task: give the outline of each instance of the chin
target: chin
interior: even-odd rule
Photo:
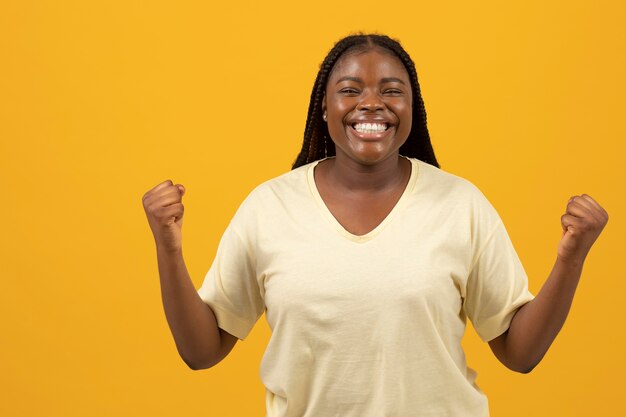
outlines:
[[[367,152],[355,152],[347,155],[350,159],[363,165],[375,165],[381,162],[386,160],[391,157],[398,156],[398,152],[376,152],[371,151]]]
[[[360,164],[369,166],[378,164],[392,157],[397,157],[399,154],[399,147],[405,142],[399,143],[392,138],[385,140],[365,140],[348,136],[345,141],[335,141],[336,156],[340,158],[345,158]]]

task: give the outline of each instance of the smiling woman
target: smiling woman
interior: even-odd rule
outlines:
[[[426,114],[414,63],[408,54],[398,42],[383,35],[353,35],[340,40],[327,55],[320,67],[312,92],[302,149],[293,167],[295,168],[322,158],[335,155],[335,137],[329,133],[331,126],[326,124],[328,100],[341,95],[354,98],[346,103],[361,103],[361,108],[372,106],[371,102],[362,102],[365,87],[369,90],[365,94],[375,93],[371,98],[386,97],[386,103],[409,106],[410,115],[401,128],[410,130],[400,150],[400,154],[420,159],[439,168],[432,148],[426,124]],[[374,53],[368,61],[366,57],[363,63],[376,73],[359,69],[359,63],[354,60]],[[363,75],[376,85],[372,91],[372,85],[365,86]],[[381,106],[382,102],[378,101],[373,106]],[[375,60],[384,54],[381,62]],[[388,100],[396,96],[400,100]],[[348,84],[339,88],[340,83]],[[355,70],[359,73],[349,74]],[[381,87],[385,87],[383,95]],[[333,81],[328,80],[332,75]]]
[[[336,148],[337,158],[349,158],[359,163],[370,165],[386,160],[391,155],[397,153],[408,137],[411,128],[412,97],[409,76],[402,63],[397,57],[382,49],[375,49],[359,53],[355,52],[346,54],[337,62],[329,78],[322,105],[323,116],[328,125],[328,129]]]
[[[302,148],[291,171],[258,186],[242,204],[221,238],[217,253],[200,289],[195,291],[182,258],[181,237],[184,186],[167,181],[147,192],[142,200],[157,244],[163,301],[168,321],[182,358],[193,369],[209,368],[224,359],[239,339],[244,340],[264,311],[273,333],[261,364],[261,379],[266,387],[267,417],[384,416],[489,416],[488,400],[475,381],[477,373],[467,365],[461,343],[468,317],[482,340],[488,342],[498,360],[516,372],[528,372],[541,360],[566,318],[586,254],[608,220],[606,212],[589,195],[573,196],[561,221],[563,234],[554,268],[537,298],[528,289],[528,278],[497,211],[473,183],[438,168],[426,125],[426,116],[414,64],[398,42],[382,35],[353,35],[339,41],[324,59],[313,88]]]
[[[364,235],[382,222],[396,204],[407,184],[411,170],[409,161],[398,157],[400,147],[405,143],[410,133],[412,124],[412,93],[408,74],[399,58],[388,50],[377,47],[366,51],[354,50],[345,54],[338,60],[330,74],[322,103],[323,118],[335,148],[335,158],[327,158],[316,165],[315,180],[322,199],[340,223],[351,233]],[[372,182],[368,186],[380,187],[377,192],[363,193],[359,201],[347,201],[344,197],[360,187],[354,181],[360,181],[358,175],[337,171],[352,166],[366,166],[370,169],[375,166],[378,171],[387,173],[380,176],[378,184]]]

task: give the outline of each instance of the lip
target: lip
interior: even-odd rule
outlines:
[[[348,128],[349,132],[354,136],[362,140],[379,140],[387,138],[391,134],[393,129],[395,129],[395,125],[388,124],[388,129],[382,132],[367,133],[363,133],[356,131],[353,127],[353,123],[349,123]],[[360,121],[354,123],[389,123],[382,121]]]
[[[387,119],[380,117],[363,117],[359,118],[355,118],[348,121],[349,124],[352,125],[359,123],[383,123],[389,125],[390,127],[393,123]]]
[[[361,138],[370,138],[376,139],[385,136],[391,129],[395,127],[395,123],[392,123],[389,119],[379,115],[372,117],[373,115],[367,116],[363,115],[360,117],[356,117],[347,121],[348,126],[352,133]],[[353,126],[360,123],[385,124],[388,126],[387,131],[369,134],[358,133]]]

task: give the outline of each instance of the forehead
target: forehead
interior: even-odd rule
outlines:
[[[342,77],[349,76],[364,79],[377,80],[382,78],[395,77],[402,79],[408,85],[410,84],[409,75],[400,59],[396,55],[389,51],[378,48],[361,51],[349,51],[340,57],[333,68],[329,77],[329,83]]]

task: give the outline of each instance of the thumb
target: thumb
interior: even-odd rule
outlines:
[[[181,196],[183,196],[184,195],[186,190],[184,186],[181,184],[177,184],[176,186],[179,190],[181,192]]]

